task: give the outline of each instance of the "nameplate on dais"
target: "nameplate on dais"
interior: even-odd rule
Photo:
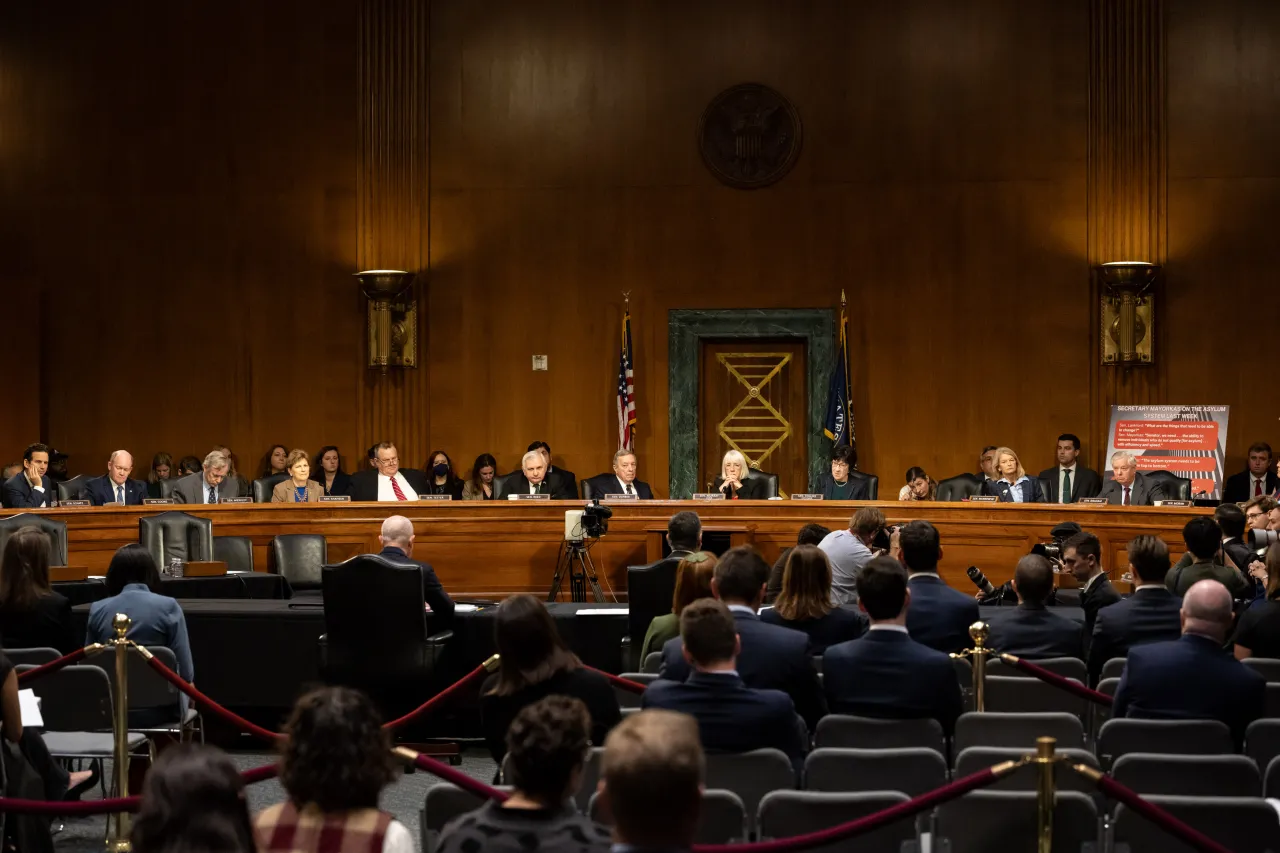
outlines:
[[[169,505],[174,504],[174,500],[171,498],[147,498],[143,500],[143,505]]]
[[[550,500],[551,496],[548,494],[517,494],[508,495],[509,500],[515,500],[519,501],[528,500]]]
[[[706,501],[725,500],[725,495],[720,492],[714,492],[710,493],[694,493],[691,498],[693,500]]]
[[[321,495],[318,501],[327,503],[334,502],[350,502],[351,498],[350,495]]]
[[[790,495],[790,500],[815,501],[820,501],[824,499],[822,493],[799,493]]]
[[[1076,503],[1082,505],[1107,505],[1109,501],[1105,498],[1095,497],[1086,497],[1077,499]]]
[[[968,498],[968,502],[996,503],[1000,502],[997,496],[989,495],[975,495]]]
[[[424,494],[419,496],[419,501],[452,501],[452,495],[446,494]]]
[[[638,495],[632,494],[619,493],[617,494],[605,494],[601,500],[607,503],[620,502],[635,501],[639,500]]]
[[[221,500],[220,502],[226,504],[230,504],[253,503],[253,499],[250,497],[230,497]]]
[[[60,506],[65,508],[84,507],[91,506],[91,502],[87,500],[76,499],[74,500],[67,500],[61,501]],[[118,505],[114,503],[110,505]]]
[[[1154,502],[1154,506],[1175,507],[1190,507],[1195,505],[1191,500],[1171,499],[1167,499],[1165,500],[1159,500]],[[63,505],[67,505],[65,501]]]

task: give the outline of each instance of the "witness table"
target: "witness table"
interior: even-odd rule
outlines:
[[[162,576],[160,593],[178,599],[290,599],[294,594],[287,580],[280,575],[256,572],[213,577],[170,578]],[[105,581],[90,579],[83,581],[72,581],[53,583],[52,588],[70,600],[73,606],[97,601],[108,597]]]

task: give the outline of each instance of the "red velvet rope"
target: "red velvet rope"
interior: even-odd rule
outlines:
[[[1041,680],[1089,701],[1102,705],[1111,706],[1114,701],[1113,697],[1087,687],[1074,680],[1069,679],[1031,662],[1011,655],[1001,655],[1001,659],[1015,668],[1027,673]]]
[[[1132,809],[1136,813],[1155,824],[1174,837],[1204,853],[1232,853],[1227,848],[1177,818],[1163,809],[1143,799],[1130,789],[1118,783],[1109,776],[1101,776],[1095,780],[1100,792]]]
[[[242,772],[241,774],[243,782],[247,785],[256,783],[277,777],[279,773],[279,769],[278,765],[273,764],[250,769]]]
[[[55,660],[18,674],[18,680],[20,684],[61,669],[82,660],[88,654],[88,647],[74,651]]]
[[[449,766],[426,755],[419,754],[414,760],[414,765],[481,798],[504,802],[510,795],[469,776],[461,771]]]
[[[481,664],[465,676],[414,710],[397,719],[384,724],[383,728],[390,730],[395,730],[413,721],[427,713],[462,689],[466,687],[487,673],[485,666]]]
[[[584,667],[605,676],[614,686],[636,694],[643,694],[647,688],[647,685],[627,679],[622,678],[616,675],[591,667]]]
[[[154,656],[143,656],[148,664],[160,675],[202,707],[242,730],[268,741],[275,741],[283,736],[270,731],[243,718],[218,704],[180,677]]]
[[[48,801],[0,797],[0,812],[75,816],[90,815],[128,811],[138,811],[141,799],[138,795],[128,797],[89,801]]]

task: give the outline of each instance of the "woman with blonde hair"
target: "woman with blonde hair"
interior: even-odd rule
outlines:
[[[1028,476],[1015,451],[1008,447],[998,447],[994,452],[993,466],[997,477],[984,482],[982,489],[984,495],[996,496],[1000,502],[1029,503],[1045,503],[1044,493],[1038,479]]]
[[[759,613],[761,621],[801,631],[809,636],[809,654],[821,655],[828,646],[860,637],[867,628],[857,611],[840,608],[832,603],[831,587],[832,579],[831,566],[825,553],[815,545],[797,545],[790,553],[784,571],[781,591],[772,608]]]
[[[727,500],[767,499],[765,479],[759,476],[753,476],[750,468],[743,454],[736,450],[729,450],[723,457],[721,474],[715,480],[713,486],[714,490],[723,492]]]
[[[277,484],[273,490],[271,502],[319,502],[324,490],[318,482],[310,479],[310,466],[309,455],[305,450],[294,449],[287,456],[285,465],[289,478]]]
[[[687,556],[680,561],[676,570],[676,579],[671,612],[654,618],[647,629],[642,648],[640,661],[653,652],[660,652],[667,641],[680,635],[679,616],[688,604],[700,598],[712,597],[711,583],[718,560],[715,555],[705,551],[698,551]]]

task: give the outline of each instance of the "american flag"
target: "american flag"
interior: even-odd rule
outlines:
[[[634,450],[634,427],[637,422],[634,381],[630,317],[629,311],[624,313],[617,388],[617,406],[619,437],[619,449]]]

